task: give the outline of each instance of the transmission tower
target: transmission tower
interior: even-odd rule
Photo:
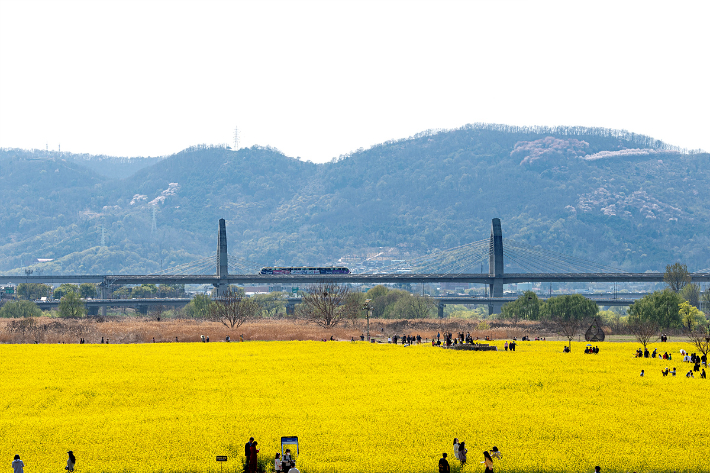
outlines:
[[[105,241],[105,228],[102,224],[101,233],[101,245],[102,247],[106,246]]]
[[[233,148],[234,150],[238,150],[239,148],[239,141],[240,135],[238,127],[235,127],[234,129],[233,140],[234,145]]]

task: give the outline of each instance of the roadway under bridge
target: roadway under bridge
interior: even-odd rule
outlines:
[[[101,308],[114,307],[149,308],[158,306],[177,307],[184,307],[190,302],[191,298],[137,298],[133,299],[85,299],[85,304],[90,313],[96,313],[96,309]],[[489,305],[493,303],[503,304],[516,300],[518,296],[511,295],[498,298],[492,297],[458,296],[431,297],[437,307],[439,318],[443,318],[445,305]],[[628,306],[646,293],[636,293],[634,294],[623,294],[623,298],[613,298],[607,294],[583,295],[589,299],[594,300],[599,306]],[[42,310],[56,309],[59,305],[60,300],[34,301]],[[297,304],[302,303],[302,298],[289,298],[285,301],[289,311]],[[546,301],[548,297],[542,296],[540,300]]]

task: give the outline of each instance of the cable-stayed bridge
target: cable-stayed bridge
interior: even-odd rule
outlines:
[[[50,275],[0,276],[0,283],[98,283],[104,297],[108,294],[107,289],[113,285],[150,284],[211,284],[216,288],[218,296],[225,293],[231,284],[295,284],[319,282],[325,280],[343,283],[465,283],[484,284],[489,286],[490,309],[497,312],[504,301],[503,285],[524,282],[639,282],[654,283],[663,282],[664,273],[634,273],[626,272],[594,262],[535,247],[503,238],[500,218],[492,219],[490,238],[410,260],[386,273],[374,274],[370,273],[315,275],[304,274],[276,275],[259,274],[260,266],[241,257],[228,255],[225,219],[219,220],[218,247],[215,255],[148,275]],[[710,270],[691,274],[693,282],[710,282]],[[487,272],[483,272],[487,261]]]

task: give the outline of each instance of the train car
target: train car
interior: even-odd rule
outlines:
[[[260,274],[267,275],[322,275],[345,274],[350,274],[349,268],[344,267],[265,267],[261,269]]]

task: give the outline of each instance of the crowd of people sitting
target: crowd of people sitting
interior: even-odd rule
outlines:
[[[704,368],[700,369],[690,370],[686,373],[686,378],[695,378],[694,372],[699,372],[700,379],[706,379],[706,372]],[[662,372],[662,376],[666,377],[670,374],[672,377],[676,376],[676,370],[675,366],[671,371],[667,366]],[[644,370],[642,370],[641,375],[643,378],[644,374]]]
[[[598,354],[599,352],[599,347],[597,346],[586,346],[585,349],[584,353],[587,354]]]
[[[682,361],[694,365],[686,374],[686,378],[695,378],[695,373],[699,373],[700,379],[706,379],[707,357],[704,353],[701,357],[695,353],[690,354],[681,348],[680,353],[682,357]],[[655,348],[652,353],[646,348],[645,349],[639,348],[635,354],[635,358],[655,358],[672,361],[672,355],[665,351],[661,356],[658,352]],[[665,377],[670,374],[672,377],[676,377],[677,372],[675,367],[671,370],[668,366],[660,373]],[[641,377],[645,376],[644,370],[642,370],[640,375]]]

